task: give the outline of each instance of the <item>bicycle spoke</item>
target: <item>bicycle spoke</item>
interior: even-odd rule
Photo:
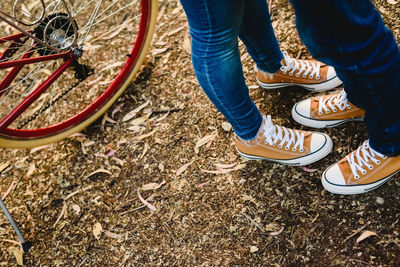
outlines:
[[[30,63],[20,67],[11,67],[7,69],[0,69],[0,82],[7,77],[3,84],[7,84],[7,88],[0,88],[0,121],[11,111],[15,109],[30,94],[35,90],[62,65],[62,59],[52,59],[48,61],[34,62],[41,56],[56,55],[74,47],[73,53],[80,53],[76,62],[62,73],[17,119],[8,126],[14,129],[34,130],[48,127],[61,123],[91,104],[107,90],[117,76],[127,60],[126,55],[131,53],[138,29],[141,16],[140,0],[47,0],[45,4],[45,14],[40,22],[33,26],[25,25],[21,28],[33,35],[36,39],[22,37],[18,39],[5,41],[0,44],[0,56],[6,51],[4,58],[0,60],[3,66],[11,66],[12,62],[19,64],[26,61],[19,61],[28,57],[33,60],[25,60]],[[22,21],[35,21],[39,13],[30,0],[22,1],[15,7]],[[0,22],[0,38],[14,35],[19,32],[5,23]],[[12,5],[7,2],[0,3],[0,9],[12,15]],[[60,49],[55,51],[50,48]],[[15,71],[8,75],[11,70]]]

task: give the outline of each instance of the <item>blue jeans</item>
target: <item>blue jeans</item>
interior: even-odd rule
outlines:
[[[281,66],[280,62],[283,57],[271,25],[266,0],[180,0],[187,15],[192,39],[192,60],[195,73],[202,88],[210,99],[229,122],[238,136],[245,140],[249,140],[255,137],[262,122],[262,117],[258,109],[250,98],[243,74],[238,45],[238,36],[243,41],[249,53],[256,63],[258,68],[272,73],[277,71]]]
[[[400,91],[400,81],[395,75],[400,72],[400,52],[392,34],[384,25],[379,14],[369,0],[290,0],[296,12],[296,22],[300,37],[315,58],[325,63],[335,67],[337,73],[343,82],[350,101],[357,106],[366,110],[365,120],[367,125],[371,147],[379,152],[389,156],[400,155]],[[261,115],[249,97],[247,88],[244,82],[237,42],[237,36],[241,38],[258,67],[264,71],[273,72],[278,70],[282,56],[272,29],[265,0],[181,0],[188,18],[192,40],[192,56],[194,69],[201,86],[212,101],[232,125],[237,135],[246,140],[254,138],[261,122]]]

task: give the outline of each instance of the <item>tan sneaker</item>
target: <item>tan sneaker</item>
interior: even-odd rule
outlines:
[[[400,170],[400,156],[394,157],[388,157],[372,149],[367,139],[359,148],[348,155],[337,163],[331,166],[323,173],[322,180],[323,187],[329,192],[337,194],[360,194],[375,189],[387,181]]]
[[[261,160],[262,159],[288,165],[298,165],[298,166],[310,164],[323,158],[331,152],[333,144],[332,141],[328,135],[321,133],[315,133],[298,130],[289,129],[272,123],[270,114],[269,116],[263,118],[263,122],[257,135],[255,138],[249,141],[245,141],[236,136],[235,135],[234,141],[239,154],[246,159],[257,160]]]
[[[343,89],[339,92],[323,96],[318,96],[309,98],[296,103],[292,109],[292,116],[295,121],[303,125],[315,128],[333,127],[349,121],[362,121],[364,117],[365,111],[353,105],[347,101],[347,95]]]
[[[337,76],[334,68],[315,60],[298,60],[290,57],[287,52],[283,52],[284,58],[282,61],[282,66],[278,72],[272,74],[256,69],[256,75],[259,85],[263,88],[268,89],[272,89],[295,85],[300,86],[309,90],[319,92],[331,89],[338,86],[343,83]]]

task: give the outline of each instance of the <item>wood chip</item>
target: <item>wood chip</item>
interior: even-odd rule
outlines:
[[[20,248],[14,247],[10,247],[8,250],[10,254],[12,254],[16,259],[18,265],[23,265],[23,253]]]
[[[10,161],[6,161],[8,162],[1,163],[0,166],[0,173],[4,171],[10,164]]]
[[[94,236],[95,236],[96,239],[99,239],[100,236],[103,231],[103,229],[100,223],[95,223],[93,227],[93,231],[92,231]]]

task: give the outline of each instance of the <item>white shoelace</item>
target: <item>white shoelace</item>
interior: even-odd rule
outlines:
[[[302,74],[303,78],[307,78],[308,74],[308,78],[312,79],[316,76],[316,79],[320,79],[320,62],[314,62],[299,60],[290,57],[286,51],[283,52],[283,53],[286,64],[286,66],[282,66],[281,69],[282,73],[285,74],[289,71],[289,75],[292,76],[296,70],[297,72],[294,76],[298,77]]]
[[[386,156],[376,151],[369,146],[369,143],[367,139],[357,150],[346,156],[346,158],[348,162],[354,177],[356,179],[360,178],[360,177],[357,172],[362,172],[360,173],[364,175],[368,172],[362,167],[364,166],[371,170],[373,169],[373,165],[369,164],[370,160],[376,164],[380,164],[380,160],[376,158],[379,157],[385,160]]]
[[[318,114],[321,115],[323,114],[323,110],[326,114],[330,113],[330,109],[334,112],[336,112],[338,107],[342,112],[345,108],[350,109],[352,107],[348,104],[347,95],[346,93],[343,89],[340,93],[335,95],[326,97],[322,97],[319,99],[319,103]]]
[[[288,129],[284,127],[272,124],[271,115],[269,115],[265,118],[265,122],[262,127],[264,137],[266,138],[264,142],[270,144],[268,145],[274,146],[279,140],[280,142],[278,146],[280,149],[286,142],[285,150],[289,150],[290,146],[293,145],[292,151],[296,151],[298,146],[300,153],[304,151],[303,147],[304,143],[304,132],[300,132],[297,130]]]

